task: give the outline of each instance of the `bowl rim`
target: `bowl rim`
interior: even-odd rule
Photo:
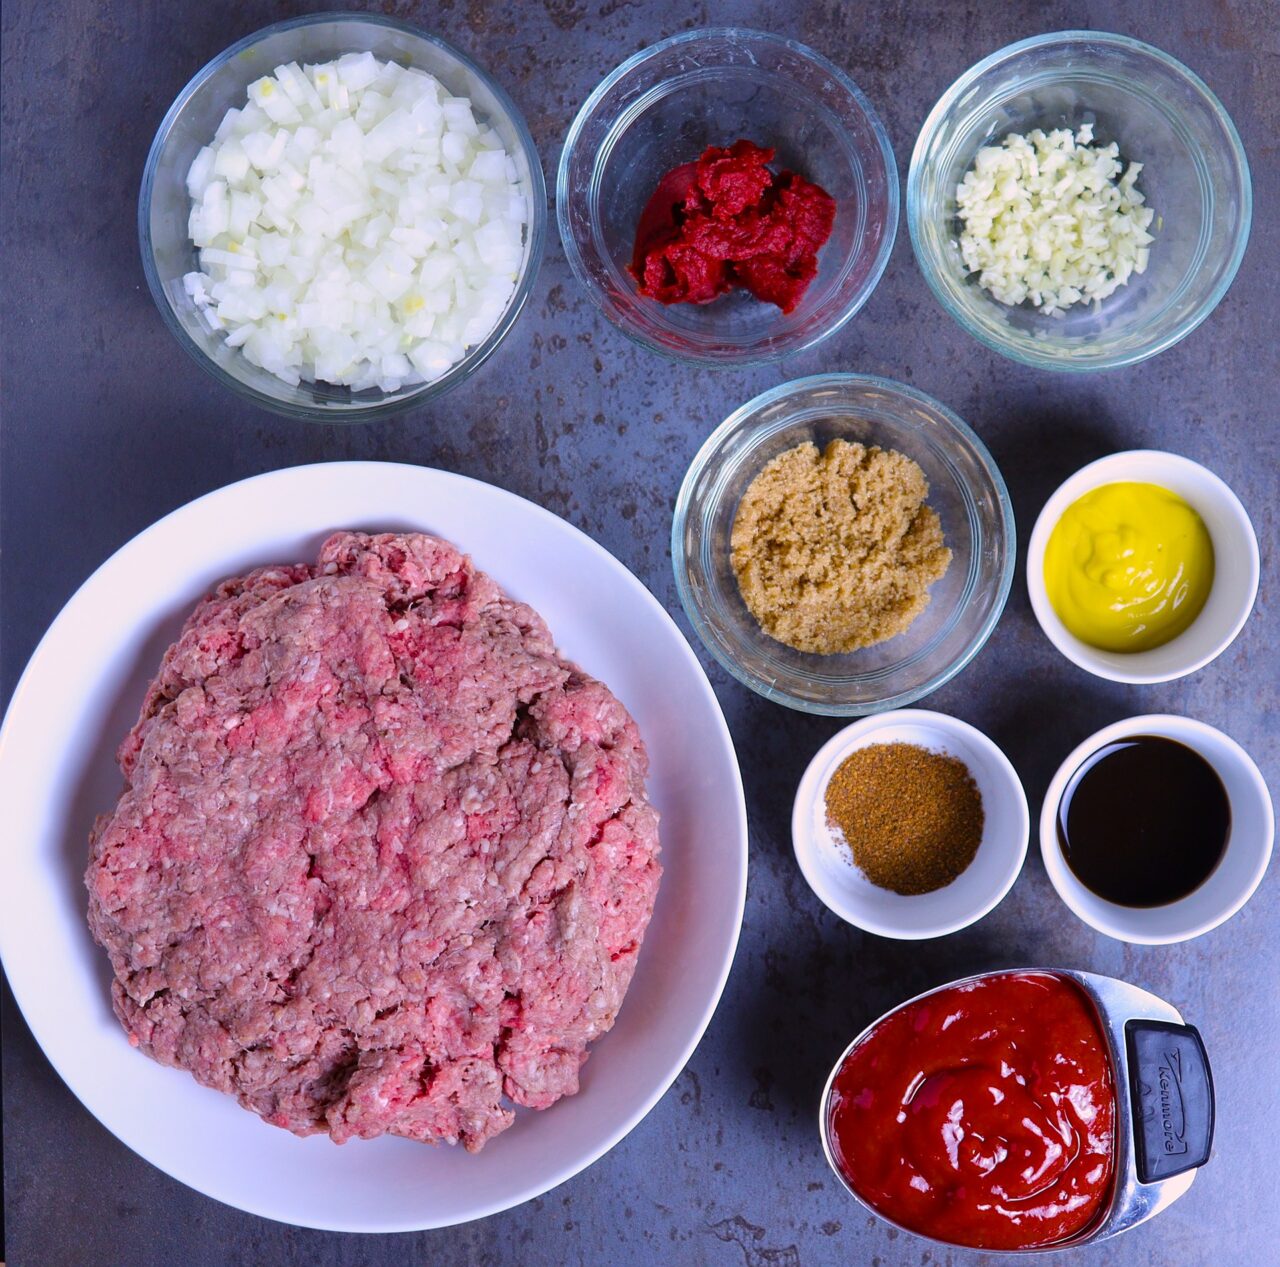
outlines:
[[[1158,449],[1131,449],[1109,454],[1086,464],[1064,479],[1046,500],[1037,517],[1028,541],[1024,575],[1032,610],[1039,627],[1058,652],[1081,669],[1103,679],[1133,685],[1147,685],[1180,679],[1194,674],[1220,656],[1237,639],[1253,611],[1260,582],[1260,555],[1257,535],[1248,512],[1230,486],[1206,466],[1180,454]],[[1185,471],[1204,483],[1209,500],[1215,500],[1240,527],[1247,546],[1247,595],[1227,631],[1208,651],[1188,659],[1184,666],[1168,671],[1125,670],[1111,663],[1117,654],[1100,651],[1072,635],[1051,605],[1044,580],[1043,563],[1049,537],[1065,509],[1077,498],[1124,477],[1108,474],[1111,470],[1136,460],[1150,462],[1165,469]],[[1126,653],[1138,663],[1169,643],[1148,652]]]
[[[1275,810],[1264,776],[1247,750],[1227,733],[1198,719],[1179,714],[1155,713],[1129,716],[1099,729],[1075,746],[1058,767],[1046,788],[1039,820],[1040,852],[1046,873],[1058,897],[1074,915],[1097,932],[1131,945],[1167,945],[1190,941],[1222,925],[1240,911],[1253,896],[1266,873],[1274,847]],[[1100,747],[1115,740],[1138,734],[1154,734],[1194,746],[1194,736],[1209,736],[1228,753],[1231,761],[1258,793],[1264,820],[1264,844],[1259,862],[1241,890],[1210,917],[1186,925],[1178,932],[1154,936],[1135,931],[1123,923],[1127,907],[1098,898],[1106,913],[1101,915],[1083,908],[1065,884],[1068,868],[1057,838],[1057,813],[1064,789],[1083,761]],[[1169,909],[1189,900],[1189,896],[1155,909]],[[1153,908],[1132,908],[1139,913]]]
[[[735,369],[772,363],[814,347],[841,329],[863,308],[881,281],[896,242],[901,216],[900,175],[888,130],[868,97],[842,68],[799,40],[747,27],[699,27],[662,39],[627,57],[605,76],[588,95],[570,123],[558,160],[555,191],[557,227],[566,259],[576,280],[593,304],[615,328],[637,344],[677,362],[717,369]],[[665,345],[617,319],[590,278],[568,219],[569,164],[587,120],[608,92],[643,63],[666,49],[711,38],[731,38],[785,47],[816,65],[847,93],[869,122],[885,168],[886,206],[886,230],[873,263],[856,295],[830,323],[798,343],[781,348],[714,357]]]
[[[1017,771],[1003,749],[982,730],[961,718],[934,710],[907,708],[869,715],[844,726],[815,752],[796,787],[791,819],[792,848],[799,868],[813,894],[834,914],[847,923],[878,936],[903,941],[919,941],[948,936],[973,925],[990,913],[1008,894],[1021,873],[1029,849],[1031,818],[1025,788]],[[1012,797],[1020,828],[1020,842],[1013,849],[1007,875],[964,917],[921,928],[906,929],[889,921],[856,918],[827,898],[830,890],[816,882],[801,841],[809,837],[802,824],[817,793],[816,772],[843,748],[852,751],[854,742],[878,730],[906,723],[936,730],[940,737],[958,734],[991,757],[1007,795]]]
[[[521,111],[503,87],[476,62],[443,39],[409,23],[380,14],[351,11],[332,11],[301,15],[264,26],[235,41],[201,66],[178,93],[160,122],[147,153],[138,195],[137,224],[140,254],[149,291],[166,327],[189,356],[217,381],[241,397],[277,414],[307,422],[343,425],[379,420],[406,412],[462,383],[490,357],[513,327],[527,303],[542,265],[548,221],[546,186],[540,156]],[[506,312],[482,342],[470,349],[448,373],[393,401],[325,408],[296,404],[267,393],[239,379],[213,360],[191,337],[173,311],[157,269],[151,244],[149,220],[155,177],[161,154],[180,113],[196,92],[228,62],[268,36],[325,23],[363,23],[384,27],[436,47],[482,82],[508,118],[529,164],[530,177],[529,252]]]
[[[917,265],[934,297],[959,326],[985,346],[1023,365],[1067,373],[1085,373],[1134,365],[1169,349],[1195,330],[1214,311],[1234,282],[1250,238],[1252,222],[1252,178],[1245,147],[1228,111],[1202,78],[1178,59],[1151,44],[1126,35],[1102,31],[1069,29],[1044,33],[1003,46],[969,67],[944,91],[926,117],[917,136],[908,165],[906,207],[908,231]],[[1187,83],[1203,98],[1221,127],[1241,176],[1240,210],[1232,252],[1218,285],[1162,339],[1124,353],[1088,360],[1062,360],[1050,354],[1036,355],[976,326],[938,283],[932,255],[923,247],[919,203],[925,149],[960,95],[991,68],[1027,51],[1075,41],[1107,44],[1138,53],[1164,65]]]
[[[715,660],[739,682],[772,702],[809,714],[842,717],[868,717],[902,708],[936,691],[963,670],[983,648],[1003,614],[1011,588],[1017,553],[1017,533],[1012,504],[1004,477],[987,447],[969,425],[937,399],[904,383],[875,375],[832,371],[787,381],[756,395],[740,406],[711,432],[691,461],[679,488],[672,517],[671,552],[676,589],[683,609],[698,638]],[[801,699],[782,688],[774,686],[742,667],[736,658],[720,647],[693,595],[683,538],[694,483],[713,460],[724,439],[760,410],[789,396],[823,386],[844,386],[875,390],[905,398],[935,414],[950,425],[974,451],[995,490],[1006,547],[1004,563],[997,581],[997,595],[990,611],[961,653],[938,673],[916,686],[872,702],[838,703]]]

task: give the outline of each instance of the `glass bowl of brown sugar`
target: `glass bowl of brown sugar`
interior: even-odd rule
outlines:
[[[678,496],[673,523],[672,554],[678,593],[692,625],[712,655],[739,680],[772,701],[813,713],[856,716],[903,707],[945,684],[977,654],[996,625],[1009,593],[1015,558],[1015,524],[1005,482],[985,445],[958,416],[934,399],[898,382],[871,376],[829,373],[782,384],[741,406],[709,437],[689,468]]]

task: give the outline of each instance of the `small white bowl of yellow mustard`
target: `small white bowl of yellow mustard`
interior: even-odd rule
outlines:
[[[1059,651],[1081,668],[1109,680],[1138,684],[1168,681],[1196,672],[1222,653],[1238,635],[1253,608],[1259,581],[1259,548],[1249,516],[1232,490],[1206,467],[1179,455],[1152,449],[1116,453],[1087,465],[1064,482],[1043,506],[1030,538],[1027,560],[1027,583],[1033,610],[1043,631]]]

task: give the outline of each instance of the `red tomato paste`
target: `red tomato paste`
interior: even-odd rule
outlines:
[[[827,1113],[833,1159],[855,1191],[879,1212],[908,1229],[956,1245],[993,1249],[1012,1249],[1051,1245],[1088,1228],[1108,1201],[1114,1166],[1115,1094],[1107,1045],[1088,997],[1069,979],[1045,973],[1004,973],[936,992],[885,1017],[848,1055],[833,1082]]]
[[[730,148],[708,147],[698,160],[674,168],[662,178],[640,217],[630,270],[640,285],[641,293],[664,304],[707,303],[739,286],[790,314],[817,273],[817,254],[831,234],[835,213],[835,200],[823,189],[789,170],[776,174],[767,167],[776,152],[741,139]]]

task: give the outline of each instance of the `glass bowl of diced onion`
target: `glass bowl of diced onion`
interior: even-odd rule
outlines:
[[[1088,31],[1065,31],[1032,38],[1001,49],[967,71],[943,95],[924,123],[911,159],[907,192],[908,226],[919,267],[943,307],[978,340],[1019,362],[1037,367],[1081,371],[1133,364],[1171,347],[1200,324],[1224,296],[1240,266],[1249,234],[1252,198],[1249,168],[1240,138],[1222,104],[1194,73],[1155,47],[1124,36]],[[1001,167],[1011,144],[1022,146],[1025,160],[1015,186]],[[981,218],[973,220],[962,182],[983,179]],[[1047,214],[1023,220],[1029,198]],[[1130,229],[1110,204],[1118,204],[1139,228]],[[1099,189],[1110,170],[1116,193]]]
[[[325,422],[367,421],[402,412],[462,382],[484,362],[508,333],[528,298],[541,260],[547,217],[544,176],[528,127],[508,95],[478,67],[438,38],[379,15],[323,14],[281,22],[235,43],[197,73],[166,113],[146,162],[139,200],[139,233],[145,274],[161,315],[181,345],[220,382],[261,406],[292,417]]]

